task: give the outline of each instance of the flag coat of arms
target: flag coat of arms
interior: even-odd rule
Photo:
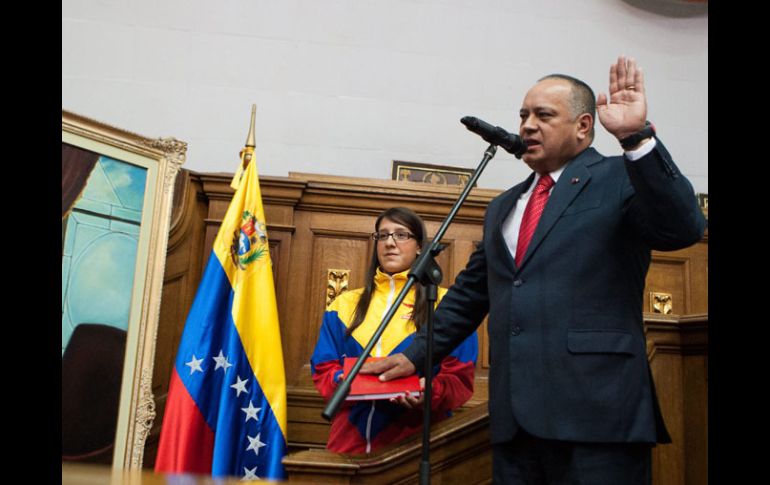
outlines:
[[[215,477],[238,476],[249,479],[286,479],[281,460],[286,453],[286,396],[284,368],[271,262],[260,190],[252,146],[246,146],[241,157],[252,162],[243,170],[239,166],[237,188],[221,225],[184,329],[171,377],[155,468],[156,472],[209,474]]]

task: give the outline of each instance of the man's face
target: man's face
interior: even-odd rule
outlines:
[[[580,119],[573,116],[569,104],[571,93],[571,86],[567,81],[556,79],[546,79],[534,85],[528,92],[523,101],[520,113],[521,122],[519,132],[522,139],[527,145],[527,150],[522,158],[535,172],[546,173],[558,169],[575,156],[584,148],[580,143],[586,138],[580,135]]]

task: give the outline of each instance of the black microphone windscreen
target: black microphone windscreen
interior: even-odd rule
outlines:
[[[464,116],[460,121],[465,125],[467,129],[479,135],[486,141],[494,145],[498,145],[510,153],[514,154],[517,158],[521,158],[526,150],[526,146],[518,135],[510,133],[501,127],[492,125],[475,117],[469,116]]]

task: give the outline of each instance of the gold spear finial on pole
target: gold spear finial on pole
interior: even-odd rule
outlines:
[[[255,147],[255,128],[256,108],[256,104],[252,104],[251,119],[249,131],[246,143],[245,145],[248,147]]]
[[[245,170],[254,157],[255,145],[256,147],[255,137],[256,104],[252,104],[251,117],[250,126],[245,146],[240,152],[241,162],[230,184],[233,189],[237,190],[239,186]]]

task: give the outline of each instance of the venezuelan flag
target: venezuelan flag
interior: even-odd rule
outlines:
[[[281,460],[286,453],[287,412],[284,367],[270,255],[256,164],[253,159],[253,146],[247,146],[240,156],[251,161],[239,176],[239,185],[224,218],[186,323],[171,378],[155,468],[156,472],[210,474],[215,477],[232,476],[251,478],[285,479],[286,475]]]

